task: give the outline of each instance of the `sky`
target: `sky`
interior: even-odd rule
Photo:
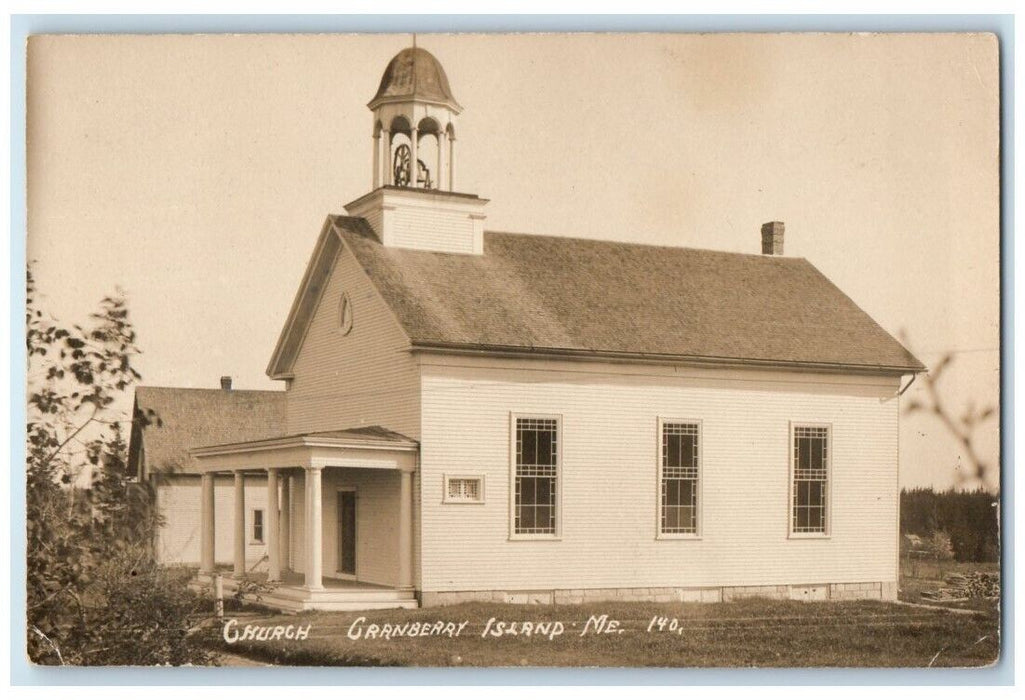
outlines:
[[[458,119],[455,189],[490,199],[486,229],[760,253],[760,224],[774,219],[786,222],[785,254],[806,258],[930,367],[949,351],[955,359],[938,386],[952,413],[999,402],[999,84],[997,42],[991,35],[753,34],[420,35],[416,43],[437,56],[464,111]],[[263,374],[325,217],[372,188],[372,118],[367,106],[391,57],[411,43],[410,35],[41,36],[30,39],[28,63],[28,255],[44,305],[57,319],[80,323],[115,287],[125,290],[143,353],[136,364],[148,385],[215,388],[221,375],[233,375],[235,388],[282,388]],[[965,456],[934,415],[901,416],[901,485],[964,486]],[[978,452],[994,465],[998,460],[998,424],[992,417],[975,432]],[[902,400],[927,400],[919,379]]]

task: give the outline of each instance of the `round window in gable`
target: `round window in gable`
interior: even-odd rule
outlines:
[[[353,322],[353,316],[352,305],[347,294],[343,294],[341,298],[339,314],[340,329],[343,335],[347,335],[352,330]]]

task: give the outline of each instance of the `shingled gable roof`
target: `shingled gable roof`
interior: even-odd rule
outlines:
[[[141,431],[149,471],[187,473],[195,471],[189,452],[190,448],[221,443],[244,442],[283,436],[285,424],[285,391],[231,390],[139,386],[135,392],[135,412],[154,410],[161,423],[151,423]],[[133,424],[131,454],[137,453],[140,435]]]
[[[721,365],[749,365],[900,374],[925,370],[922,364],[805,259],[534,235],[485,232],[483,256],[463,255],[384,247],[364,219],[334,215],[332,229],[358,260],[415,348],[478,353],[529,353],[593,358],[661,360]],[[284,358],[277,352],[271,368],[281,371]]]

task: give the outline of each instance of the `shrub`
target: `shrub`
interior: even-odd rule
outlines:
[[[26,337],[29,365],[26,484],[27,552],[27,654],[39,664],[165,664],[208,663],[211,657],[190,632],[199,618],[197,598],[188,591],[181,573],[160,567],[153,556],[152,543],[159,523],[151,486],[132,482],[127,472],[127,453],[115,400],[139,377],[130,361],[138,353],[124,298],[105,298],[91,328],[61,326],[37,308],[31,271],[27,279]],[[92,473],[88,488],[81,487],[87,469]]]

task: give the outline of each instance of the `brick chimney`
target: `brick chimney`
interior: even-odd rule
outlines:
[[[230,391],[232,388],[232,377],[225,375],[226,376],[221,376],[220,381],[221,389],[225,391]]]
[[[783,255],[784,251],[784,223],[778,221],[764,223],[761,228],[762,246],[762,254],[767,255]]]

